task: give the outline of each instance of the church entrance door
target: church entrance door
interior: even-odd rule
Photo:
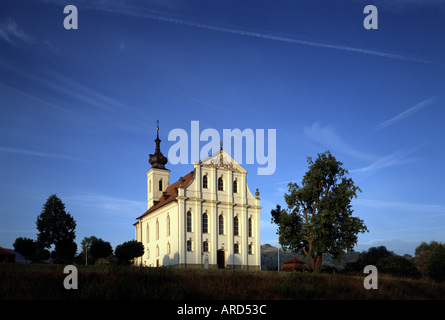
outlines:
[[[224,269],[225,267],[225,251],[223,250],[218,250],[217,253],[217,264],[219,269]]]

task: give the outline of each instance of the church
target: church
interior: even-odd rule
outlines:
[[[144,255],[134,260],[136,265],[155,267],[208,268],[261,270],[260,237],[260,200],[257,188],[254,197],[248,187],[246,178],[247,172],[226,153],[221,146],[220,150],[212,155],[193,164],[194,170],[184,175],[177,181],[170,184],[170,171],[165,166],[169,160],[161,153],[158,125],[155,153],[149,155],[150,169],[147,173],[147,211],[138,217],[135,225],[136,240],[144,244]]]

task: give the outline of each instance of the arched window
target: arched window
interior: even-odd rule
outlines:
[[[170,244],[168,241],[167,246],[167,254],[170,254]]]
[[[238,193],[238,183],[236,179],[233,181],[233,193]]]
[[[222,214],[220,214],[219,217],[219,235],[223,235],[224,233],[224,218]]]
[[[208,186],[208,180],[207,175],[204,175],[203,178],[203,188],[206,188],[207,190]]]
[[[158,257],[160,253],[159,251],[159,247],[157,244],[156,249],[156,256]]]
[[[208,233],[208,216],[206,212],[202,215],[202,233]]]
[[[253,221],[252,223],[252,217],[249,217],[248,222],[248,229],[249,237],[252,237],[253,236],[252,227],[253,227],[252,225]]]
[[[166,224],[166,232],[167,236],[170,236],[170,218],[168,214],[167,213]]]
[[[162,179],[160,179],[159,182],[159,191],[163,191],[163,186]]]
[[[224,178],[220,177],[218,179],[218,191],[223,191],[224,189],[224,184],[223,179]]]
[[[234,234],[235,236],[239,236],[239,220],[237,216],[235,216],[234,219]]]
[[[146,230],[146,242],[149,243],[149,226],[147,223]]]
[[[186,218],[187,232],[192,232],[192,215],[190,211],[188,211],[187,214]]]
[[[239,254],[240,252],[239,244],[237,243],[235,243],[234,246],[234,252],[235,254]]]
[[[156,220],[156,238],[158,241],[159,237],[159,222],[160,221]]]

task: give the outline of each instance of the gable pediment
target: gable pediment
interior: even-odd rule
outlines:
[[[204,167],[208,167],[219,168],[233,171],[237,171],[243,173],[247,173],[247,171],[232,158],[228,153],[223,150],[221,150],[205,158],[197,163]]]

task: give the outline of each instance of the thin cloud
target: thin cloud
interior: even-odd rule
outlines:
[[[19,27],[15,20],[14,20],[10,18],[1,23],[0,24],[0,39],[2,39],[6,41],[11,44],[15,45],[17,40],[19,40],[28,44],[32,44],[35,41],[33,37]]]
[[[378,131],[402,120],[406,118],[407,117],[412,115],[433,104],[439,100],[439,97],[434,96],[421,102],[412,107],[409,108],[400,113],[394,117],[390,119],[383,122],[377,126],[375,127],[375,131]]]
[[[64,200],[71,203],[71,205],[76,205],[90,208],[91,209],[102,214],[121,216],[122,217],[123,215],[135,218],[146,210],[147,202],[126,199],[103,195],[92,194],[81,194],[77,195],[68,196],[64,197]]]
[[[86,160],[82,159],[65,155],[49,153],[30,150],[13,148],[5,147],[0,147],[0,152],[4,152],[22,155],[28,156],[32,156],[45,157],[62,159],[67,160],[80,161],[84,161]]]
[[[371,164],[365,167],[351,170],[348,171],[351,173],[372,175],[384,169],[405,164],[410,163],[417,161],[417,159],[408,157],[422,146],[416,148],[410,149],[398,150],[394,152],[387,156],[382,157],[378,159]]]
[[[315,142],[330,150],[361,159],[369,160],[373,160],[376,158],[369,155],[356,150],[347,144],[335,131],[334,127],[330,126],[320,126],[317,122],[310,126],[305,126],[303,129],[303,133],[306,137]]]
[[[418,213],[420,212],[424,213],[427,212],[436,216],[437,214],[444,215],[445,213],[445,206],[443,205],[434,204],[418,203],[408,202],[390,201],[366,199],[357,198],[354,203],[364,206],[379,209],[384,208],[392,210],[398,210],[406,212],[414,212]]]

